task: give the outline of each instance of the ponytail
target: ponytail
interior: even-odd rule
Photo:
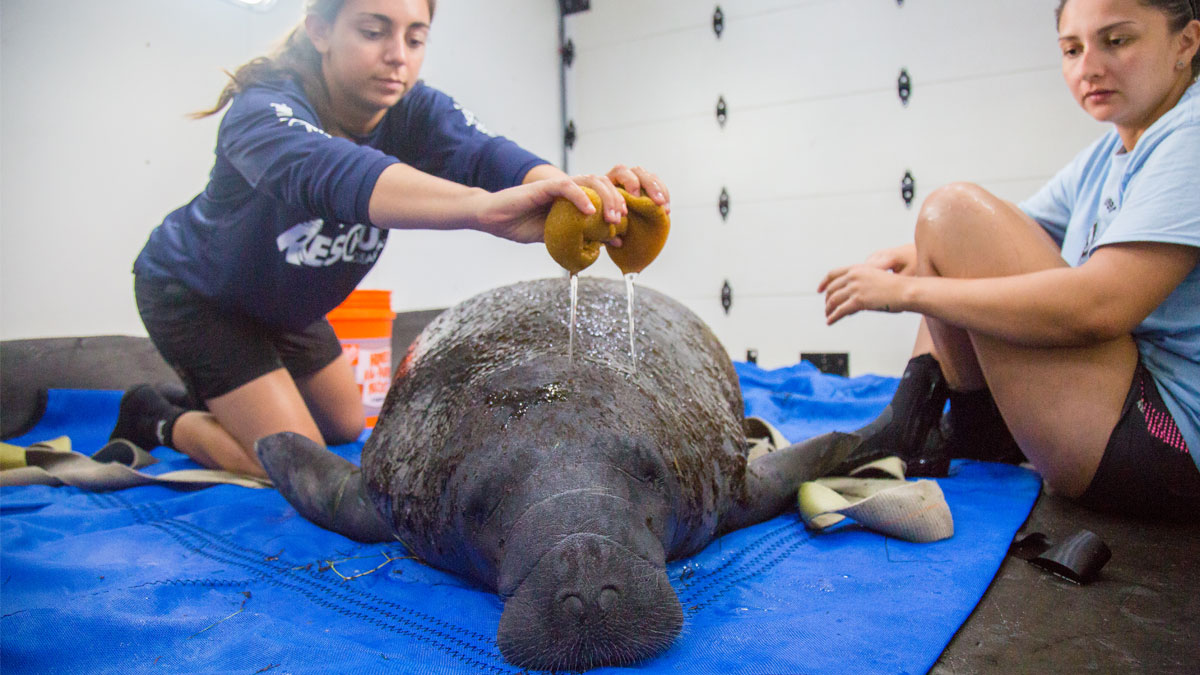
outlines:
[[[308,37],[305,27],[301,24],[293,29],[278,47],[267,55],[257,57],[239,67],[232,73],[225,71],[230,80],[221,91],[215,105],[209,109],[193,113],[191,117],[198,119],[216,114],[227,106],[235,95],[257,84],[289,77],[297,78],[311,99],[316,91],[325,92],[321,72],[321,58]]]

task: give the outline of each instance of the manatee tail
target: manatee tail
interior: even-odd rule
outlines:
[[[795,505],[800,484],[831,473],[856,454],[862,444],[862,438],[855,434],[832,432],[765,454],[749,463],[746,473],[746,503],[734,503],[722,517],[719,528],[720,533],[728,532],[772,518]]]
[[[381,542],[395,539],[390,527],[379,514],[366,493],[360,468],[306,437],[292,432],[280,432],[256,441],[255,450],[268,475],[280,493],[302,516],[321,527],[361,542]]]

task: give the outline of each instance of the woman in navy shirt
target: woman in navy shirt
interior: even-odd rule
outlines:
[[[319,442],[340,443],[355,439],[364,427],[361,399],[352,371],[325,316],[354,289],[379,257],[390,229],[473,229],[521,243],[541,241],[546,212],[555,198],[567,198],[587,214],[596,211],[580,185],[598,192],[606,220],[618,222],[627,209],[615,185],[669,207],[669,195],[663,183],[645,169],[617,166],[606,175],[569,176],[503,137],[494,135],[451,98],[418,80],[435,0],[308,0],[305,19],[275,52],[239,67],[209,115],[229,107],[219,127],[215,163],[205,190],[154,229],[134,265],[136,299],[150,338],[187,385],[190,401],[202,402],[208,410],[188,410],[147,384],[125,392],[114,434],[148,448],[163,445],[178,449],[205,466],[264,476],[253,450],[255,440],[279,431],[294,431]]]

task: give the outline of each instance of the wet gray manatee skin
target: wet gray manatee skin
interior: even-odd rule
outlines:
[[[723,347],[699,317],[663,294],[639,286],[635,304],[636,366],[630,354],[625,285],[619,281],[581,278],[573,358],[568,357],[569,287],[566,278],[525,282],[485,292],[444,312],[417,338],[398,367],[376,427],[363,448],[361,470],[301,436],[284,433],[260,440],[257,453],[280,492],[309,520],[359,541],[400,540],[425,563],[463,576],[500,595],[505,603],[496,638],[503,657],[519,667],[543,670],[576,670],[637,662],[667,649],[681,630],[684,615],[664,570],[667,561],[697,553],[720,534],[776,516],[794,503],[797,486],[845,461],[858,439],[848,434],[829,434],[763,456],[748,465],[742,424],[743,404],[735,371]]]

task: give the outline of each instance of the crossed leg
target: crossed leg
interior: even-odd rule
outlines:
[[[1091,482],[1122,409],[1137,362],[1137,350],[1131,336],[1083,347],[1030,347],[971,332],[944,321],[926,317],[916,350],[921,351],[923,340],[928,340],[952,390],[969,391],[987,386],[1020,448],[1055,490],[1070,497],[1079,497]],[[924,203],[916,227],[917,275],[971,278],[1009,276],[1065,265],[1055,244],[1042,229],[1015,206],[972,184],[954,184],[935,191]]]

